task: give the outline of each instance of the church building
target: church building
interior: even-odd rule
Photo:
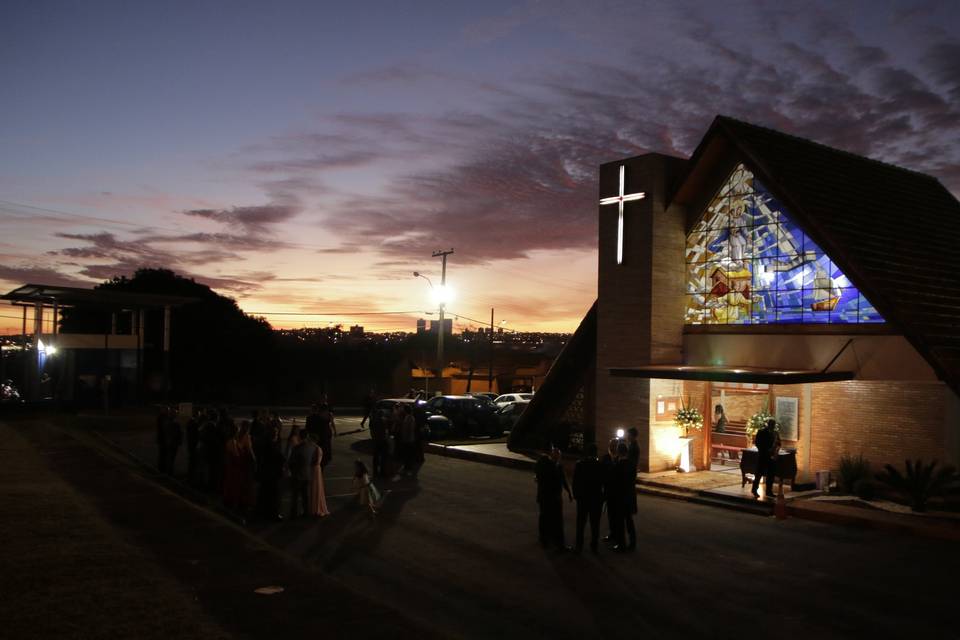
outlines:
[[[689,160],[652,153],[601,165],[599,175],[598,293],[596,302],[555,363],[511,437],[511,448],[542,446],[548,441],[596,441],[601,448],[622,429],[639,429],[642,471],[706,469],[740,457],[759,416],[771,415],[778,420],[783,447],[795,457],[798,482],[811,482],[817,470],[837,470],[841,457],[863,455],[877,468],[888,462],[900,467],[907,458],[956,463],[960,457],[960,260],[953,243],[960,234],[960,202],[935,178],[719,115]],[[703,419],[702,428],[678,426],[677,414],[694,408]]]

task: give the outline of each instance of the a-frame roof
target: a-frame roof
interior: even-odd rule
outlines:
[[[927,360],[940,377],[960,394],[960,253],[957,246],[960,235],[960,203],[936,178],[723,116],[717,117],[694,153],[685,176],[674,191],[674,200],[686,202],[737,155],[784,203],[805,231],[813,238],[873,304],[888,323],[901,332]]]

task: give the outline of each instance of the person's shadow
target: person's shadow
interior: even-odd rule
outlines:
[[[393,483],[381,480],[373,482],[382,492],[381,502],[375,515],[355,500],[323,521],[324,525],[315,542],[302,556],[310,563],[321,565],[326,572],[334,572],[356,554],[367,555],[379,545],[383,536],[397,521],[407,502],[415,498],[421,489],[415,480],[404,480]]]

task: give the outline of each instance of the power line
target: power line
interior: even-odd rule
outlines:
[[[369,312],[358,312],[354,311],[346,312],[280,312],[258,311],[244,311],[249,315],[274,316],[357,316],[362,315],[366,316],[371,315],[400,315],[423,314],[433,314],[434,312],[415,310],[410,311],[391,311]]]
[[[461,318],[478,324],[485,327],[490,325],[488,321],[482,321],[478,320],[459,314],[454,313],[450,312],[454,317]],[[520,333],[519,331],[511,328],[504,328],[504,330],[515,333]]]
[[[154,229],[160,229],[172,231],[179,231],[175,229],[146,225],[127,221],[104,217],[85,215],[60,210],[52,209],[8,201],[0,200],[0,210],[12,213],[7,207],[15,207],[33,210],[90,221],[128,226],[137,228]],[[25,216],[16,216],[23,219],[30,219]],[[17,215],[18,212],[12,211],[13,215]]]

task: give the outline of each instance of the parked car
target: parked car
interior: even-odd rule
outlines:
[[[486,392],[468,392],[463,395],[469,395],[477,397],[485,397],[493,401],[498,397],[497,393],[490,392],[484,391]]]
[[[509,403],[499,408],[497,414],[502,428],[507,431],[511,431],[522,413],[531,402],[528,400],[519,400]]]
[[[532,400],[534,394],[530,393],[509,393],[507,394],[503,394],[494,399],[494,404],[501,408],[509,403],[523,400],[524,401]]]
[[[452,435],[463,436],[485,436],[498,437],[504,433],[495,406],[489,399],[481,396],[447,395],[432,398],[425,403],[423,409],[431,439],[438,439]]]

